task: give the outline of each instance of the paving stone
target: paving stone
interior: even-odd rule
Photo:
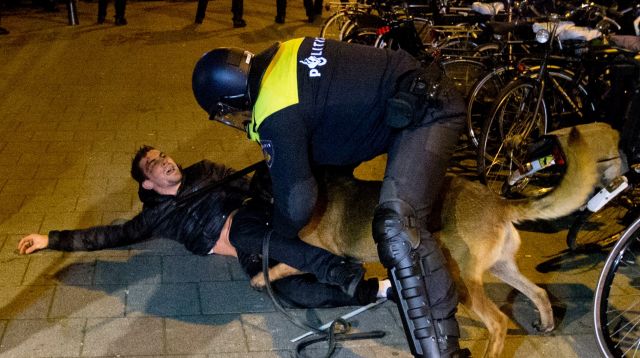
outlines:
[[[55,291],[49,317],[53,318],[98,317],[125,317],[126,288],[118,285],[89,285],[81,286],[58,286]]]
[[[40,233],[47,233],[52,230],[80,229],[98,225],[101,223],[101,213],[97,212],[84,212],[80,213],[76,212],[54,212],[50,213],[46,213],[40,229]]]
[[[53,194],[56,182],[48,179],[39,179],[27,180],[9,179],[2,187],[1,193],[4,194],[15,195],[29,193],[27,194],[32,194],[49,195]]]
[[[47,179],[70,178],[84,178],[86,170],[86,165],[81,163],[79,164],[69,164],[62,168],[60,165],[50,164],[43,164],[39,165],[35,174],[33,177],[37,179]]]
[[[47,318],[48,312],[54,292],[55,286],[5,286],[0,291],[0,319],[32,319]]]
[[[256,351],[294,349],[296,345],[289,341],[307,332],[306,331],[294,325],[278,312],[271,313],[253,314],[246,313],[241,315],[243,326],[249,349],[249,351]],[[304,319],[304,313],[301,309],[288,312],[297,318]]]
[[[55,188],[55,193],[62,195],[77,195],[93,193],[103,191],[107,186],[107,178],[89,178],[73,179],[61,178],[57,180]]]
[[[87,319],[86,329],[83,348],[82,355],[91,357],[100,356],[121,356],[136,355],[159,356],[164,353],[164,342],[163,344],[164,326],[163,319],[155,317],[138,317],[136,318],[102,318],[98,319],[94,318]]]
[[[160,282],[161,274],[160,258],[151,256],[135,256],[126,258],[108,258],[98,259],[96,263],[96,269],[95,284],[99,285],[104,284],[152,284]]]
[[[504,356],[538,357],[542,358],[551,357],[600,357],[599,351],[596,345],[595,340],[593,335],[577,335],[573,336],[537,337],[508,337],[505,343]]]
[[[74,210],[80,212],[101,211],[129,211],[132,207],[132,199],[131,194],[114,194],[101,192],[90,195],[82,195],[78,196],[77,205]]]
[[[198,286],[194,283],[180,283],[178,284],[166,284],[144,285],[139,284],[129,285],[128,289],[127,304],[126,311],[128,316],[135,315],[145,315],[166,317],[170,317],[184,315],[197,315],[201,313],[198,292]]]
[[[29,258],[25,257],[15,257],[15,254],[14,257],[0,258],[0,286],[14,286],[19,285],[22,281],[26,271],[29,262]]]
[[[6,357],[25,358],[53,356],[62,357],[79,357],[82,347],[83,330],[85,323],[85,319],[39,320],[22,320],[10,320],[6,327],[0,346],[0,356]]]
[[[0,320],[0,337],[2,337],[4,333],[6,326],[8,322],[9,321],[4,320]],[[1,339],[0,341],[0,347],[1,345]]]
[[[84,260],[80,261],[68,256],[63,255],[61,252],[44,252],[42,251],[37,254],[28,257],[30,258],[28,269],[23,278],[21,285],[55,285],[60,283],[65,284],[84,284],[88,285],[92,284],[92,279],[95,266],[95,259]]]
[[[229,265],[231,261],[238,261],[234,258],[225,257],[216,255],[202,256],[198,256],[191,254],[183,256],[164,256],[162,259],[162,283],[183,282],[228,281],[231,279]]]
[[[174,354],[199,353],[247,353],[247,347],[239,315],[208,315],[206,316],[192,316],[169,318],[165,319],[166,331],[166,345],[167,353]]]
[[[72,212],[77,207],[78,197],[74,195],[42,195],[30,196],[32,195],[26,197],[21,208],[21,213],[41,213],[45,214],[51,212]]]
[[[14,213],[18,212],[22,205],[27,195],[0,194],[0,199],[3,204],[0,209],[0,213],[14,214]]]
[[[202,314],[240,313],[245,312],[268,312],[273,311],[273,306],[268,296],[264,293],[258,292],[249,287],[246,281],[233,281],[229,282],[204,282],[199,284],[200,290],[200,297],[202,308]]]

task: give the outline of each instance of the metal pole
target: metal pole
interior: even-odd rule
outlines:
[[[73,26],[79,24],[78,16],[77,13],[77,9],[76,0],[68,0],[66,5],[68,14],[68,23]]]

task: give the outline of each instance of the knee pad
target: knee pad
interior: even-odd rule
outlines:
[[[407,203],[398,199],[385,202],[377,206],[374,212],[374,217],[372,227],[373,238],[377,245],[379,258],[382,264],[387,268],[393,267],[399,262],[408,256],[414,248],[418,246],[420,241],[413,208]]]

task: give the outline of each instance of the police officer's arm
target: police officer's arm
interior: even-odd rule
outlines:
[[[264,123],[260,129],[261,145],[270,144],[270,170],[273,189],[274,205],[274,215],[273,220],[274,230],[285,237],[294,237],[310,219],[317,199],[317,184],[311,170],[310,155],[310,145],[307,132],[303,122],[291,111],[286,109]]]

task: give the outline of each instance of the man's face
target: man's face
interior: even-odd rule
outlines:
[[[147,178],[142,184],[145,189],[154,190],[164,195],[166,189],[172,188],[179,184],[182,178],[182,174],[178,166],[173,159],[156,149],[151,149],[140,162],[140,166],[142,170]]]

